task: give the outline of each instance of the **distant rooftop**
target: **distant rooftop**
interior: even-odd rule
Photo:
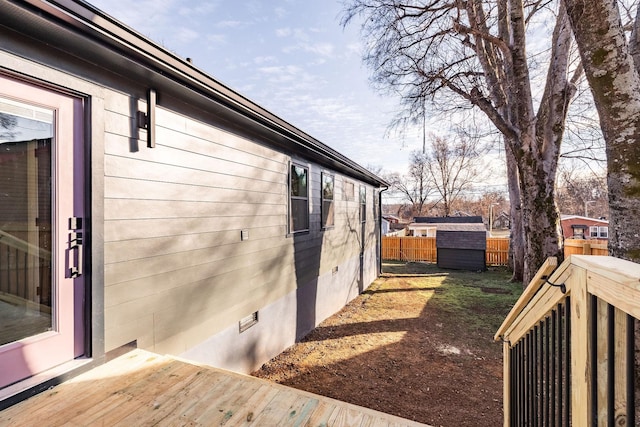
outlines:
[[[462,217],[414,217],[414,222],[417,223],[440,224],[460,224],[479,223],[483,223],[482,216],[464,216]]]

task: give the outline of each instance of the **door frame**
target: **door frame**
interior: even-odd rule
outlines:
[[[91,257],[91,225],[90,216],[92,199],[91,192],[91,126],[91,96],[45,81],[2,69],[0,73],[1,78],[15,81],[18,84],[27,85],[37,90],[52,93],[53,95],[70,98],[73,111],[73,156],[78,162],[75,172],[79,175],[74,177],[74,188],[79,194],[74,194],[73,204],[80,203],[81,207],[73,214],[83,218],[82,230],[83,234],[82,283],[78,285],[82,291],[74,293],[76,299],[81,298],[73,320],[74,326],[74,358],[69,361],[69,368],[65,369],[65,364],[51,369],[51,375],[47,370],[8,386],[0,390],[0,410],[62,381],[62,379],[73,375],[72,369],[90,362],[94,347],[92,340],[95,338],[93,332],[94,323],[92,320],[93,304]],[[60,246],[56,241],[68,241],[68,229],[59,226],[53,239],[54,245]],[[39,101],[22,96],[18,97],[28,103],[39,105]],[[52,187],[54,198],[51,203],[57,204],[58,189]],[[56,223],[66,222],[67,218],[59,218]],[[52,165],[55,169],[60,165]],[[103,323],[103,315],[99,320]],[[65,254],[59,256],[64,259]],[[81,181],[76,185],[77,180]]]

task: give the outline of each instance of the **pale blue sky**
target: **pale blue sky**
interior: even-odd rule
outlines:
[[[192,58],[193,64],[260,105],[362,165],[378,165],[389,171],[406,172],[410,150],[421,148],[421,136],[407,137],[402,140],[396,135],[386,135],[387,126],[397,105],[395,100],[376,95],[368,83],[368,72],[362,64],[358,24],[344,29],[340,26],[341,2],[334,0],[271,0],[267,1],[199,0],[140,0],[133,3],[129,0],[89,0],[92,4],[183,58]]]

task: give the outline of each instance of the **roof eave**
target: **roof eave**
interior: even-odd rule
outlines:
[[[353,176],[378,187],[388,187],[388,183],[355,162],[292,125],[216,80],[198,68],[91,5],[81,0],[23,0],[15,3],[25,3],[62,21],[88,35],[106,44],[141,63],[146,64],[182,83],[196,92],[203,94],[254,121],[260,125],[298,145],[334,166],[342,166],[342,172],[347,171]]]

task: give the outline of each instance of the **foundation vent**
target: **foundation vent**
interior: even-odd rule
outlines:
[[[247,330],[253,326],[258,323],[258,312],[256,311],[250,315],[243,318],[239,321],[239,332],[241,333]]]

